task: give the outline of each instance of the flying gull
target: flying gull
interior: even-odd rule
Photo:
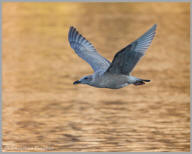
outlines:
[[[81,35],[74,27],[70,27],[68,37],[69,42],[71,46],[74,50],[78,56],[85,60],[88,64],[90,64],[94,72],[93,74],[82,77],[81,79],[74,82],[73,84],[87,84],[94,87],[103,88],[118,89],[126,86],[130,84],[137,85],[142,85],[146,83],[144,82],[150,82],[150,80],[142,79],[132,76],[130,74],[135,66],[143,55],[151,43],[155,35],[156,27],[158,25],[154,24],[149,30],[136,40],[131,43],[127,46],[119,51],[114,57],[112,63],[98,53],[92,44]]]

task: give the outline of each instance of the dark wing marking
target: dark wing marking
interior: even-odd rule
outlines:
[[[108,72],[116,74],[124,74],[129,75],[137,63],[144,54],[147,49],[151,43],[155,35],[156,25],[156,24],[151,28],[144,34],[139,38],[124,48],[115,55],[113,60],[110,66],[106,72]]]

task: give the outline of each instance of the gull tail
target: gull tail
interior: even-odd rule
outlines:
[[[145,82],[150,82],[150,80],[143,79],[139,79],[134,83],[132,83],[136,86],[145,84]]]

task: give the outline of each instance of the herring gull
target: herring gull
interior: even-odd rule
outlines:
[[[157,25],[155,24],[146,32],[140,37],[136,40],[131,43],[127,46],[119,51],[114,57],[112,63],[98,53],[92,44],[81,35],[74,27],[70,27],[68,35],[68,39],[71,47],[73,48],[77,55],[83,59],[89,64],[90,64],[94,72],[93,74],[82,77],[81,79],[74,82],[73,84],[87,84],[94,87],[103,88],[118,89],[126,86],[130,84],[137,85],[142,85],[146,83],[144,82],[150,82],[150,80],[143,79],[135,77],[130,74],[140,59],[144,54],[148,48],[152,41],[155,35],[156,27]]]

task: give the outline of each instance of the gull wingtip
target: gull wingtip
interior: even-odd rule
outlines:
[[[74,30],[77,31],[75,27],[71,25],[69,28],[69,32],[70,31]]]
[[[151,27],[155,29],[156,29],[157,25],[158,24],[155,24]]]

